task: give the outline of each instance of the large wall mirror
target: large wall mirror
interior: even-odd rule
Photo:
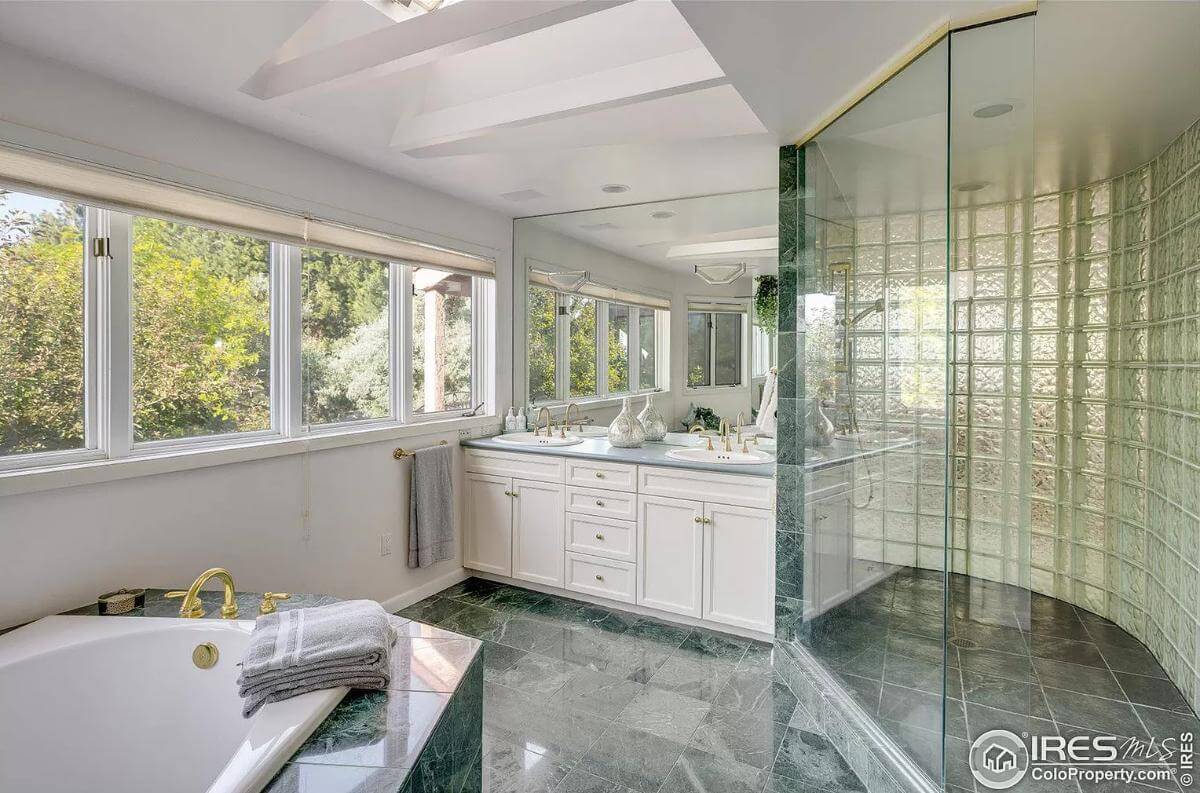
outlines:
[[[776,359],[777,257],[777,192],[772,189],[673,200],[518,219],[514,231],[514,404],[531,414],[546,406],[557,419],[573,401],[596,425],[605,425],[618,413],[623,398],[633,396],[638,410],[649,395],[674,431],[699,423],[714,426],[721,418],[753,424]]]

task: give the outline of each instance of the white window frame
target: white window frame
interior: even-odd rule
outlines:
[[[716,322],[711,319],[716,315],[731,315],[739,317],[741,322],[741,330],[739,342],[739,382],[735,384],[719,385],[709,384],[693,386],[688,383],[685,363],[685,393],[725,392],[747,387],[750,379],[748,369],[749,348],[748,315],[745,311],[689,310],[688,315],[696,313],[709,315],[709,372],[710,381],[715,371],[717,358]],[[689,360],[689,349],[685,349],[684,361]],[[690,331],[685,341],[685,345],[690,345]]]
[[[615,301],[605,300],[587,295],[577,295],[581,299],[592,300],[596,306],[596,343],[595,364],[597,368],[597,392],[589,396],[571,396],[570,391],[570,324],[569,301],[574,295],[539,286],[532,286],[551,293],[554,297],[555,317],[555,394],[552,400],[534,401],[526,382],[526,391],[531,406],[555,408],[573,402],[581,405],[664,391],[669,357],[669,332],[670,312],[662,309],[652,309]],[[610,390],[608,358],[608,307],[613,304],[627,306],[630,310],[629,335],[629,369],[630,390],[615,392]],[[640,311],[653,311],[655,319],[655,386],[643,388],[640,383],[639,347],[640,341],[640,324],[637,320]]]
[[[409,403],[411,360],[409,301],[401,297],[411,295],[411,272],[417,265],[410,262],[388,262],[391,411],[387,417],[309,426],[302,425],[300,247],[269,240],[270,387],[270,429],[183,438],[143,441],[134,441],[132,399],[132,331],[133,327],[132,240],[133,214],[84,205],[84,391],[85,445],[78,449],[0,456],[0,475],[27,475],[72,468],[170,456],[173,460],[188,452],[202,453],[341,435],[371,437],[374,433],[436,423],[491,420],[495,415],[494,363],[496,359],[495,279],[472,275],[471,408],[413,415]],[[84,203],[46,191],[13,186],[11,191],[76,203]],[[96,238],[108,239],[108,256],[96,256],[93,245]],[[182,219],[177,222],[243,235],[247,233]],[[472,408],[484,402],[477,414]]]

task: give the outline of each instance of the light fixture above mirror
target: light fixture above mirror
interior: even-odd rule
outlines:
[[[694,273],[711,286],[727,285],[744,276],[748,270],[745,261],[736,263],[721,263],[698,265],[694,266]]]
[[[588,274],[587,270],[551,271],[531,268],[531,272],[541,275],[554,287],[565,292],[577,292],[588,280]]]

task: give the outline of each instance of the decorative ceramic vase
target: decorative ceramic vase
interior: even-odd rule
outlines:
[[[664,438],[667,431],[666,421],[653,405],[653,395],[647,395],[645,406],[642,411],[636,417],[643,427],[646,441],[660,441]]]
[[[610,424],[608,432],[608,439],[611,445],[618,448],[633,448],[640,447],[646,439],[645,429],[634,415],[631,408],[630,400],[627,396],[623,401],[621,413]]]

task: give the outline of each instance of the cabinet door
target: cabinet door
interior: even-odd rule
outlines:
[[[512,479],[493,475],[469,473],[465,475],[466,491],[466,513],[464,567],[480,570],[506,576],[511,575],[512,559],[512,499],[509,494],[512,487]]]
[[[560,587],[564,585],[565,522],[564,517],[564,487],[559,484],[514,479],[513,489],[513,578]]]
[[[701,572],[703,545],[703,503],[653,496],[644,496],[638,498],[638,563],[637,604],[699,618],[702,609]]]
[[[774,513],[769,510],[710,504],[706,504],[704,512],[704,592],[703,615],[705,619],[768,633],[773,632],[774,616]]]
[[[852,577],[853,559],[853,540],[850,527],[850,508],[849,495],[843,494],[820,500],[812,504],[812,533],[816,546],[814,563],[816,579],[815,588],[815,612],[821,614],[846,600],[854,594]]]

